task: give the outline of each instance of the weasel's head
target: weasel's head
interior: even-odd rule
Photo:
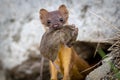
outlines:
[[[67,23],[68,18],[69,14],[69,13],[65,5],[60,5],[62,6],[59,6],[58,10],[49,12],[45,9],[40,9],[40,13],[39,11],[41,23],[46,27],[54,29],[57,29],[61,27],[59,26],[62,26]]]

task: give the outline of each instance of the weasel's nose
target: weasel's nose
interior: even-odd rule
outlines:
[[[54,29],[60,29],[60,25],[59,24],[55,24],[51,27]]]
[[[60,26],[58,24],[54,24],[53,27],[54,28],[58,28]]]

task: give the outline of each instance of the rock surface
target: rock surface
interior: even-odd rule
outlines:
[[[67,6],[70,13],[69,21],[67,21],[71,24],[75,24],[79,29],[79,31],[78,40],[91,41],[95,41],[95,42],[103,40],[101,41],[103,41],[114,36],[117,31],[115,28],[114,28],[110,26],[114,25],[120,28],[120,0],[75,0],[77,1],[69,0],[60,1],[52,0],[48,1],[44,0],[0,0],[0,6],[1,4],[0,11],[0,60],[2,61],[3,65],[4,68],[9,69],[21,64],[24,61],[28,59],[28,55],[31,53],[35,53],[39,54],[39,46],[42,34],[44,33],[44,30],[39,20],[39,12],[40,8],[44,8],[50,11],[55,10],[57,9],[59,5],[64,4]],[[103,18],[102,21],[98,16],[94,15],[96,14],[107,20],[105,22]],[[112,25],[109,25],[106,23],[111,23]]]
[[[31,56],[25,61],[21,64],[16,66],[17,67],[13,67],[15,68],[5,70],[6,80],[49,80],[50,76],[49,67],[48,62],[49,61],[45,59],[44,61],[45,61],[44,65],[42,62],[41,64],[41,60],[40,55],[31,54],[33,55]],[[42,78],[40,78],[40,77],[41,73],[40,75],[41,70],[40,72],[41,67],[43,67],[42,74]]]
[[[110,59],[108,57],[107,61],[102,63],[102,65],[91,72],[90,71],[89,76],[88,74],[85,80],[102,80],[100,79],[107,75],[108,72],[109,74],[111,66],[110,65]]]
[[[53,10],[57,9],[59,5],[64,4],[67,6],[70,13],[69,22],[71,24],[75,24],[79,29],[79,33],[78,38],[79,40],[92,41],[99,41],[104,39],[105,40],[110,37],[116,35],[112,33],[114,33],[117,31],[112,27],[111,29],[111,25],[108,25],[103,21],[90,12],[91,11],[104,18],[109,22],[119,27],[120,23],[120,0],[98,0],[94,1],[86,0],[81,0],[71,1],[73,0],[57,1],[52,0],[50,1],[38,0],[32,1],[34,0],[24,0],[20,1],[12,0],[0,0],[0,6],[1,4],[0,11],[0,54],[0,58],[2,61],[5,68],[11,68],[19,64],[23,61],[27,59],[27,55],[32,51],[35,51],[35,53],[39,53],[37,49],[35,49],[39,47],[40,40],[44,30],[39,20],[39,10],[40,8],[44,8],[50,11]]]

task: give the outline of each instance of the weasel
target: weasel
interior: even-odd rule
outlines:
[[[80,72],[81,72],[86,69],[90,67],[88,63],[83,59],[77,55],[76,51],[73,49],[72,44],[76,40],[78,33],[78,28],[74,28],[76,27],[72,25],[66,25],[64,26],[60,26],[60,28],[56,30],[48,31],[46,31],[42,37],[41,43],[40,46],[40,51],[42,55],[46,58],[50,60],[51,79],[52,80],[58,80],[57,77],[58,72],[62,73],[63,77],[63,80],[83,80],[88,72],[86,73],[81,74]]]
[[[61,5],[58,9],[58,10],[53,11],[49,12],[45,9],[41,9],[39,13],[40,13],[40,18],[41,22],[44,26],[46,32],[44,34],[41,41],[40,46],[40,51],[43,56],[50,60],[50,66],[51,76],[51,80],[58,80],[57,77],[58,72],[62,73],[63,75],[63,80],[83,80],[88,72],[86,73],[79,73],[90,67],[88,63],[85,60],[78,56],[76,52],[71,45],[76,39],[78,33],[78,29],[74,27],[76,26],[70,25],[66,25],[68,20],[69,14],[69,13],[65,5]]]
[[[45,29],[57,29],[61,27],[59,26],[62,26],[66,24],[67,24],[68,19],[69,15],[69,13],[65,5],[60,5],[62,6],[59,6],[58,10],[48,12],[46,9],[40,9],[40,11],[39,11],[41,23],[43,24]]]

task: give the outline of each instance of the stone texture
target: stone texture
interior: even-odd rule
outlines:
[[[6,80],[49,80],[50,76],[49,67],[48,62],[49,61],[45,59],[43,64],[42,62],[41,64],[41,60],[40,55],[39,55],[34,54],[30,55],[28,59],[22,62],[22,64],[18,65],[17,66],[12,68],[13,69],[7,69],[5,70],[5,74]],[[43,68],[41,71],[41,66]],[[42,72],[41,74],[39,73]]]
[[[29,54],[29,50],[35,51],[35,52],[39,53],[36,48],[38,48],[41,37],[44,31],[42,26],[39,20],[39,9],[41,8],[45,8],[50,11],[53,10],[57,9],[60,4],[65,4],[68,8],[70,12],[69,23],[71,24],[75,24],[79,29],[79,33],[78,38],[79,40],[92,41],[103,41],[107,39],[108,38],[110,38],[115,35],[116,30],[110,25],[106,24],[103,20],[100,19],[90,12],[91,11],[102,17],[106,19],[108,23],[111,23],[116,26],[120,27],[120,19],[119,21],[120,15],[120,0],[98,0],[94,1],[86,0],[78,0],[74,1],[70,0],[60,1],[51,0],[51,1],[38,0],[32,1],[34,0],[24,0],[20,1],[12,0],[0,0],[0,5],[3,7],[0,7],[0,53],[0,58],[6,68],[11,68],[19,64],[23,61],[27,59],[27,55]],[[8,64],[9,62],[9,66]]]
[[[100,79],[107,75],[108,72],[109,74],[111,66],[110,65],[110,59],[112,58],[108,57],[110,58],[105,59],[100,67],[96,68],[96,69],[89,73],[89,76],[88,74],[85,80],[102,80]]]
[[[75,24],[79,29],[79,31],[78,40],[91,41],[95,42],[100,41],[104,42],[106,39],[111,38],[116,35],[117,30],[110,26],[114,25],[120,28],[120,0],[74,0],[76,1],[70,0],[63,0],[65,1],[57,0],[52,0],[48,1],[44,0],[0,0],[0,6],[1,4],[0,11],[0,60],[2,61],[4,69],[5,68],[10,69],[20,64],[24,61],[28,59],[28,56],[31,52],[39,54],[39,46],[42,34],[44,33],[44,30],[39,20],[39,12],[40,8],[44,8],[50,11],[57,9],[59,5],[64,4],[68,7],[69,11],[70,11],[69,24]],[[106,19],[106,21],[102,20],[98,17],[94,15],[94,13]],[[108,25],[107,23],[111,23],[113,25]]]

